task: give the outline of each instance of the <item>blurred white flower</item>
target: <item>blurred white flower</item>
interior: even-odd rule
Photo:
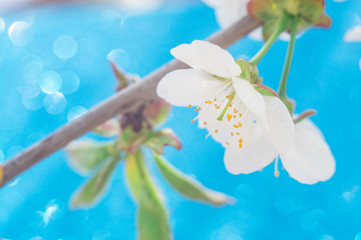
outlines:
[[[132,10],[143,11],[152,10],[158,7],[162,4],[163,0],[118,0],[122,6],[128,9]]]
[[[361,42],[361,25],[357,25],[348,30],[344,35],[343,40],[345,42]]]
[[[247,5],[250,0],[201,0],[210,7],[214,9],[217,21],[221,28],[226,28],[230,26],[248,14],[247,9]],[[262,41],[263,39],[262,32],[262,28],[260,27],[250,33],[249,36],[252,39],[256,41]],[[282,33],[279,38],[284,41],[289,41],[290,37],[288,33]]]
[[[257,91],[251,83],[241,78],[241,69],[228,52],[213,44],[202,41],[195,41],[191,44],[183,44],[171,50],[172,55],[194,69],[178,70],[167,74],[160,82],[157,89],[158,95],[173,105],[180,106],[196,106],[195,112],[199,112],[198,118],[199,127],[207,129],[212,137],[226,148],[225,155],[226,169],[232,173],[249,173],[260,169],[272,162],[278,153],[284,153],[289,145],[293,140],[295,134],[294,123],[285,105],[277,97],[263,96]]]

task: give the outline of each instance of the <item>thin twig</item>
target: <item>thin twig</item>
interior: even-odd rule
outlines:
[[[16,156],[5,163],[3,167],[3,178],[0,187],[2,187],[21,173],[58,150],[66,146],[70,142],[86,133],[106,121],[117,115],[136,111],[140,107],[157,99],[156,90],[157,85],[161,78],[168,73],[177,69],[187,68],[186,65],[177,60],[173,60],[156,70],[139,82],[117,93],[108,99],[97,105],[88,112],[79,118],[70,122],[53,133],[41,141],[31,146]],[[228,28],[220,31],[208,38],[207,40],[223,48],[227,48],[261,25],[260,21],[247,16]]]

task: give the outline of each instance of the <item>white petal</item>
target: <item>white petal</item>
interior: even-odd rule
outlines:
[[[164,99],[169,103],[176,106],[180,106],[197,105],[202,97],[214,87],[221,82],[220,81],[206,73],[202,71],[191,69],[183,69],[174,71],[166,75],[159,83],[157,87],[157,92],[158,96]]]
[[[246,147],[242,148],[239,152],[233,152],[230,148],[226,149],[224,159],[226,168],[230,173],[235,174],[245,173],[245,174],[253,172],[259,170],[263,168],[272,162],[277,155],[277,150],[273,146],[270,140],[263,129],[257,125],[253,132],[252,138],[250,140],[250,144]]]
[[[281,158],[284,166],[291,176],[302,183],[313,184],[319,181],[325,181],[331,178],[335,171],[335,161],[330,149],[319,129],[308,119],[296,124],[296,136],[294,141],[285,153],[281,155]]]
[[[232,77],[234,88],[236,92],[238,97],[249,110],[254,113],[258,120],[259,124],[265,128],[267,131],[269,128],[266,115],[266,105],[263,96],[247,81],[238,77]]]
[[[230,78],[233,76],[239,76],[241,73],[241,69],[235,62],[232,56],[227,51],[223,49],[218,46],[208,42],[196,40],[189,44],[183,44],[171,50],[172,55],[176,58],[193,68],[196,69],[205,71],[212,75],[214,75],[225,78]]]
[[[295,134],[295,129],[293,120],[287,108],[283,102],[279,98],[270,96],[263,96],[266,106],[266,110],[267,118],[269,126],[269,135],[272,142],[280,154],[284,153],[289,145],[294,140]]]

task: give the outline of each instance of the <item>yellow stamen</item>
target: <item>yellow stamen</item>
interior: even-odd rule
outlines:
[[[218,130],[215,130],[215,133],[218,133]]]
[[[238,125],[234,124],[234,126],[233,124],[234,128],[238,128],[242,127],[242,125],[239,121]]]
[[[233,132],[231,132],[231,136],[234,136]]]
[[[227,116],[228,121],[230,121],[232,117],[231,113],[230,115],[229,113]]]
[[[204,125],[208,124],[206,123],[208,122],[204,122]]]
[[[277,169],[274,173],[274,175],[277,179],[280,175],[280,173]]]
[[[234,113],[238,113],[238,110],[234,108]]]
[[[190,104],[189,103],[188,108],[191,108],[193,106]]]
[[[243,142],[243,138],[240,138],[239,141],[239,143],[242,143]]]
[[[236,132],[237,135],[240,135],[240,133]]]
[[[242,148],[242,144],[240,142],[239,147],[240,148]]]
[[[194,123],[195,121],[196,120],[192,120],[191,123]]]
[[[242,114],[240,112],[239,117],[242,117]]]
[[[227,142],[226,141],[226,145],[230,146],[229,145],[231,144]]]
[[[208,134],[204,137],[207,139],[210,135],[211,134]]]
[[[198,107],[195,109],[195,113],[196,112],[198,111],[202,108]]]

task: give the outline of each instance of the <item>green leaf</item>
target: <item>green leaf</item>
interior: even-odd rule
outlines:
[[[103,194],[104,194],[109,183],[110,178],[116,167],[118,160],[114,157],[112,158],[108,158],[106,163],[95,175],[82,186],[76,192],[72,198],[72,204],[71,202],[72,207],[76,208],[80,208],[82,207],[86,208],[96,204],[100,199]]]
[[[138,240],[167,240],[171,239],[167,213],[162,203],[160,194],[155,186],[151,177],[149,174],[142,155],[141,151],[137,151],[134,155],[130,155],[127,162],[126,169],[127,180],[133,195],[139,205],[138,214],[138,229],[139,233]]]
[[[164,177],[173,188],[183,195],[192,199],[196,200],[217,206],[232,203],[233,199],[225,194],[211,190],[206,188],[200,183],[191,177],[180,172],[180,171],[170,164],[159,155],[155,154],[155,160],[158,167]]]
[[[120,133],[120,125],[117,119],[112,119],[105,122],[94,129],[93,132],[105,137],[114,137],[119,135]]]
[[[144,144],[159,154],[163,154],[164,148],[166,146],[172,146],[178,150],[182,148],[182,145],[180,140],[179,139],[171,129],[162,129],[162,130],[155,132],[149,131],[147,140]]]
[[[156,204],[153,209],[148,208],[145,204],[140,204],[138,211],[138,232],[139,236],[138,237],[139,240],[168,240],[172,239],[170,232],[167,216],[167,214],[164,208],[161,204]]]
[[[98,142],[89,139],[89,140],[76,141],[71,143],[66,147],[66,151],[68,155],[68,163],[78,172],[83,175],[86,175],[93,170],[103,162],[111,155],[112,149],[114,145],[114,142]]]

